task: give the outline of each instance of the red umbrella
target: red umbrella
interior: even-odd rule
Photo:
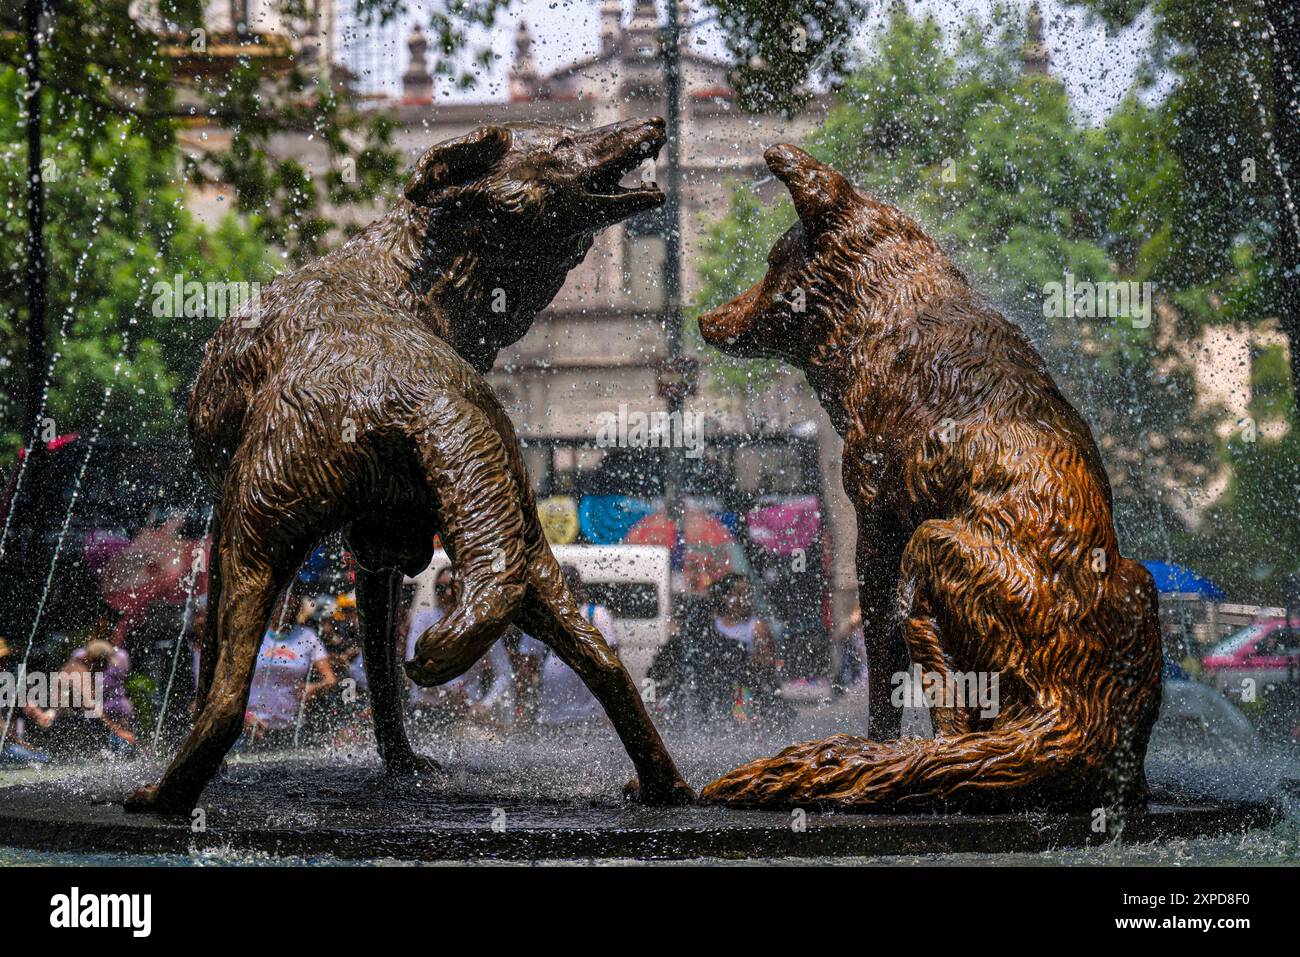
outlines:
[[[729,547],[734,541],[732,534],[716,516],[705,510],[687,508],[685,514],[685,539],[686,551],[685,570],[688,586],[692,591],[700,592],[732,570]],[[660,511],[638,521],[624,538],[624,543],[659,545],[674,548],[676,543],[676,523],[671,520],[665,511]],[[674,566],[681,566],[680,556],[674,553]]]
[[[196,552],[204,543],[199,540],[182,539],[179,534],[181,518],[174,518],[163,524],[144,529],[127,546],[107,560],[101,572],[101,591],[109,606],[123,616],[116,631],[120,637],[143,618],[149,608],[157,604],[181,605],[188,597],[189,578]],[[199,574],[194,586],[197,595],[206,591],[206,567]]]

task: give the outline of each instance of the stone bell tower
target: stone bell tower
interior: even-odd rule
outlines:
[[[511,102],[519,102],[546,98],[546,89],[532,54],[532,39],[526,24],[521,17],[516,33],[514,62],[509,75],[508,95]]]
[[[429,72],[426,56],[428,43],[422,28],[417,24],[408,41],[408,48],[410,52],[409,65],[402,77],[402,96],[405,101],[417,103],[432,101],[433,91],[433,79]]]
[[[1021,56],[1023,71],[1026,75],[1035,75],[1046,76],[1049,72],[1050,55],[1044,39],[1043,20],[1039,3],[1033,2],[1029,7],[1026,24],[1026,39],[1021,49]]]

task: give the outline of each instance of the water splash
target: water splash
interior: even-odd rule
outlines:
[[[165,718],[171,701],[173,687],[184,642],[184,637],[191,624],[198,575],[203,566],[200,558],[195,556],[186,585],[186,598],[181,627],[176,639],[168,678],[152,740],[152,748],[157,751]],[[213,508],[210,506],[207,512],[202,540],[206,541],[211,531]],[[209,614],[213,614],[214,610],[209,609]]]

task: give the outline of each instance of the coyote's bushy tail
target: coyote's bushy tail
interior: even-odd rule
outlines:
[[[1014,718],[993,730],[937,739],[905,738],[883,743],[843,734],[790,746],[774,757],[744,765],[708,785],[701,793],[703,801],[742,806],[782,807],[823,805],[862,810],[895,811],[940,809],[997,810],[1020,806],[1071,805],[1094,807],[1106,802],[1106,796],[1090,792],[1101,755],[1088,742],[1087,730],[1050,714]]]
[[[1123,561],[1114,586],[1118,597],[1096,623],[1107,626],[1113,640],[1104,648],[1109,661],[1090,661],[1088,672],[1072,678],[1092,685],[1080,694],[1056,681],[1062,695],[1053,706],[1040,700],[1015,702],[998,715],[990,728],[935,739],[909,738],[880,742],[843,734],[790,746],[774,757],[751,762],[710,783],[700,794],[704,801],[742,806],[786,807],[827,805],[846,809],[898,811],[939,809],[989,811],[1023,808],[1092,809],[1142,806],[1147,796],[1143,767],[1146,745],[1160,702],[1160,647],[1154,588],[1148,573],[1137,563]]]

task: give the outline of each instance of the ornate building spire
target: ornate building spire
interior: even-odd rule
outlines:
[[[1023,72],[1027,75],[1049,75],[1050,56],[1044,38],[1042,14],[1039,3],[1035,1],[1029,5],[1026,23],[1026,40],[1021,49]]]
[[[634,8],[632,18],[626,31],[626,52],[634,58],[658,60],[660,44],[659,33],[660,29],[658,14],[654,0],[638,0]]]
[[[526,24],[521,17],[516,31],[514,60],[509,79],[509,96],[512,101],[523,101],[541,98],[543,93],[540,75],[531,52],[532,40]]]
[[[614,55],[619,49],[622,38],[622,27],[623,5],[622,0],[603,0],[601,7],[600,19],[601,55]]]
[[[402,86],[403,98],[410,101],[432,102],[433,82],[427,65],[426,54],[428,44],[422,29],[418,24],[413,31],[408,41],[410,56],[408,68],[402,77]]]

